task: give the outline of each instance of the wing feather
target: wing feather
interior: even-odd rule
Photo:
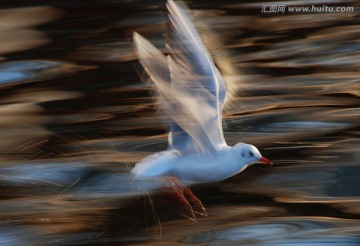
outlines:
[[[225,92],[224,83],[220,74],[203,44],[184,6],[179,5],[170,0],[167,4],[170,22],[167,40],[170,53],[167,57],[147,40],[135,32],[134,37],[135,49],[141,63],[153,82],[157,92],[157,98],[159,106],[168,117],[171,123],[170,127],[169,142],[170,148],[182,152],[195,152],[204,154],[208,154],[226,145],[223,135],[222,128],[222,110],[225,97]]]
[[[171,84],[176,91],[180,91],[187,96],[180,99],[185,107],[189,109],[188,115],[192,115],[196,119],[192,125],[198,133],[192,133],[193,140],[199,148],[201,152],[212,151],[220,148],[226,144],[223,136],[222,125],[222,110],[226,94],[223,80],[212,59],[209,53],[203,44],[198,34],[185,5],[169,0],[167,4],[170,22],[169,29],[167,36],[167,41],[172,62],[170,66]],[[189,100],[189,98],[196,98],[196,100]],[[189,133],[190,129],[183,129]]]

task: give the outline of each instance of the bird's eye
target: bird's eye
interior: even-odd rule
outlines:
[[[245,157],[245,154],[243,152],[241,153],[242,157]]]
[[[253,157],[254,155],[254,153],[253,152],[249,152],[250,157]]]

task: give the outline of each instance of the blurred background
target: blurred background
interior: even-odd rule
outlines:
[[[163,47],[166,20],[165,2],[158,0],[100,0],[48,1],[1,0],[0,5],[0,245],[265,245],[360,245],[360,211],[359,120],[360,4],[357,0],[289,1],[187,1],[204,40],[226,80],[229,98],[224,117],[225,136],[230,145],[241,141],[257,145],[263,154],[274,162],[273,168],[253,166],[236,176],[222,182],[194,187],[193,191],[203,202],[210,216],[195,223],[185,218],[183,209],[166,193],[140,189],[129,180],[128,172],[135,163],[151,153],[165,149],[167,145],[167,127],[156,113],[149,88],[143,81],[144,73],[133,52],[131,35],[135,30],[148,38],[159,48]],[[343,13],[309,13],[269,12],[275,6],[351,6],[355,10]]]

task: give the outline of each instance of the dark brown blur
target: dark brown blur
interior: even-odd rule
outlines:
[[[261,152],[274,163],[274,167],[253,166],[237,176],[222,182],[194,187],[193,191],[203,202],[209,215],[195,223],[186,218],[186,213],[166,191],[155,192],[151,184],[133,183],[128,172],[135,163],[151,153],[167,149],[167,126],[156,113],[149,88],[143,81],[144,73],[132,50],[132,33],[136,30],[159,47],[163,47],[166,20],[164,2],[157,0],[29,1],[1,0],[0,9],[0,245],[267,245],[337,245],[354,246],[360,244],[360,142],[359,138],[360,54],[360,1],[307,1],[308,5],[301,1],[192,1],[188,2],[203,38],[227,82],[228,100],[224,115],[224,129],[227,142],[231,145],[241,141],[258,146]],[[295,6],[354,6],[354,12],[338,13],[281,13],[261,12],[264,4]]]

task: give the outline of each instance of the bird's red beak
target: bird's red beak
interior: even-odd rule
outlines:
[[[258,161],[269,166],[272,166],[273,164],[270,160],[264,157],[263,157],[258,160]]]

